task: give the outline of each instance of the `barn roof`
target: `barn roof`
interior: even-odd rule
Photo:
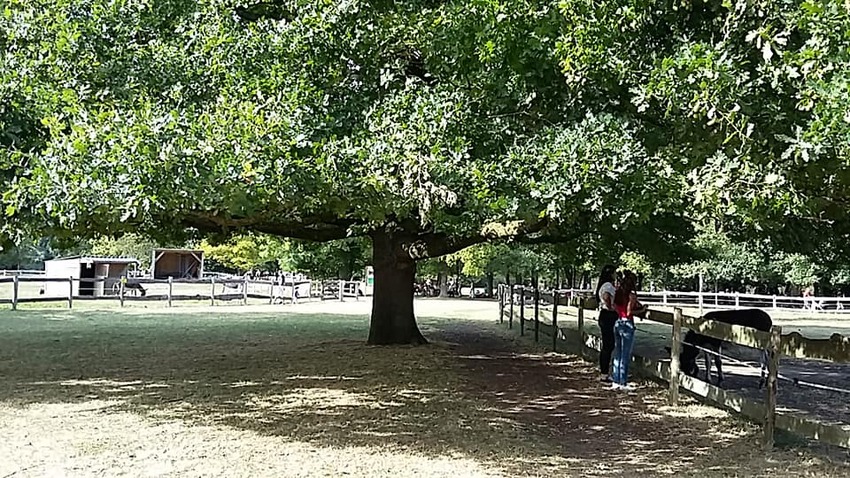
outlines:
[[[152,250],[155,253],[160,252],[164,252],[185,253],[187,254],[192,253],[203,253],[203,250],[197,249],[172,248],[156,248]]]
[[[60,257],[48,260],[44,262],[74,260],[83,263],[110,263],[125,264],[140,263],[137,259],[129,257],[99,256],[95,255],[74,255],[72,256]]]

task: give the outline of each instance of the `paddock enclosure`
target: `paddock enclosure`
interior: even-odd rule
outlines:
[[[74,307],[74,301],[95,301],[114,304],[115,307],[124,307],[127,302],[159,302],[171,306],[180,301],[196,302],[203,301],[213,305],[224,302],[253,303],[293,303],[301,301],[358,299],[364,296],[363,282],[337,280],[329,281],[260,279],[256,280],[246,277],[209,275],[201,279],[169,277],[165,278],[127,277],[128,264],[135,264],[136,260],[119,258],[71,258],[60,261],[60,267],[52,267],[49,275],[38,271],[0,277],[0,305],[9,304],[13,310],[24,304],[47,304]],[[79,276],[81,271],[92,270],[91,275]],[[99,271],[104,275],[96,275],[93,271]],[[139,288],[144,289],[145,293],[141,295]]]
[[[648,311],[647,320],[638,320],[634,360],[645,375],[671,383],[669,401],[676,403],[680,389],[700,397],[708,403],[736,411],[764,426],[764,443],[770,447],[776,428],[829,444],[850,449],[850,342],[850,320],[835,316],[831,320],[822,315],[817,320],[775,315],[773,328],[767,332],[700,319],[693,309],[667,309],[656,306]],[[565,347],[565,343],[589,357],[595,356],[601,345],[596,319],[596,301],[565,291],[542,291],[520,286],[503,286],[499,292],[499,320],[539,341],[542,333],[552,348]],[[726,380],[721,388],[678,372],[678,360],[672,360],[663,347],[679,350],[685,328],[732,343],[724,351],[724,369]],[[768,385],[764,390],[759,388],[759,357],[761,349],[767,349],[771,358]]]

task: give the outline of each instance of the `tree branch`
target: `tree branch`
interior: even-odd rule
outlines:
[[[350,237],[349,227],[356,221],[331,216],[325,217],[317,216],[304,218],[294,221],[272,219],[262,216],[247,218],[225,217],[202,211],[196,211],[185,214],[181,220],[182,225],[193,227],[204,232],[220,232],[227,233],[236,230],[247,229],[279,236],[322,242]]]
[[[255,3],[250,5],[237,7],[233,10],[240,19],[250,22],[255,22],[261,19],[267,18],[277,20],[283,20],[290,21],[295,18],[295,13],[287,9],[282,2],[278,2],[273,0]]]
[[[482,226],[480,233],[471,236],[456,238],[443,233],[421,233],[410,247],[410,254],[415,259],[426,259],[453,253],[473,245],[494,240],[514,240],[526,244],[546,244],[565,243],[577,240],[589,232],[591,221],[589,214],[580,214],[571,224],[571,232],[564,232],[564,226],[553,224],[549,218],[544,218],[531,223],[519,220],[505,223],[488,223]]]
[[[415,259],[425,259],[449,254],[479,243],[501,239],[512,239],[541,231],[549,224],[549,220],[545,218],[532,223],[528,223],[520,220],[503,223],[487,223],[482,226],[479,233],[471,236],[456,238],[443,233],[428,233],[420,234],[416,240],[409,246],[409,253]]]

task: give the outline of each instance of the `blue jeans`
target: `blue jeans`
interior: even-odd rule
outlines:
[[[622,385],[627,383],[629,367],[631,361],[634,342],[635,326],[633,321],[623,319],[619,319],[615,324],[615,347],[613,365],[613,373],[612,378],[613,382]]]

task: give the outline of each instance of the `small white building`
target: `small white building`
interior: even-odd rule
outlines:
[[[138,268],[139,261],[134,258],[104,257],[90,256],[69,256],[45,261],[45,277],[52,278],[74,278],[73,284],[72,295],[77,296],[97,296],[114,295],[115,285],[119,282],[121,277],[127,275],[129,271]],[[46,282],[44,288],[45,295],[52,296],[68,296],[68,284],[61,282]],[[105,279],[98,282],[84,280],[86,279]]]

